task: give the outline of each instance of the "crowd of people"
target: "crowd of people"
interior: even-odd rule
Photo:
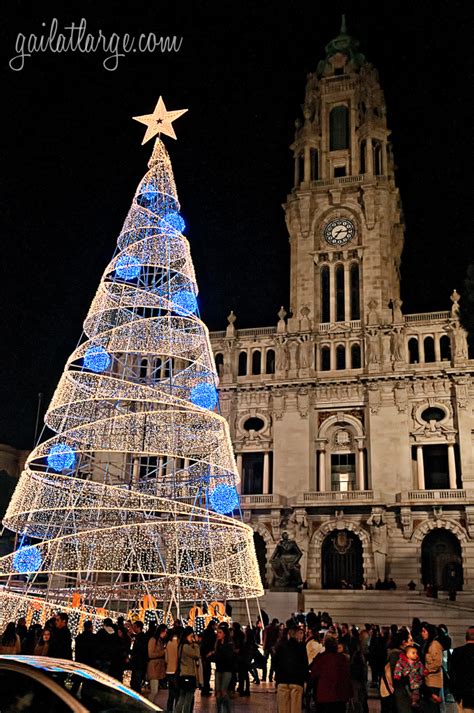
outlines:
[[[85,621],[82,632],[73,641],[66,613],[60,612],[43,626],[32,624],[28,629],[25,619],[9,623],[0,638],[0,654],[22,654],[70,659],[89,665],[122,681],[126,671],[130,671],[130,686],[139,693],[147,685],[150,699],[156,703],[160,689],[166,689],[166,710],[176,713],[192,713],[196,689],[204,697],[215,696],[217,713],[230,713],[232,698],[236,695],[246,697],[250,695],[250,680],[258,686],[263,681],[275,682],[278,713],[299,713],[316,709],[318,713],[368,713],[368,692],[380,693],[382,713],[443,713],[447,691],[457,701],[459,713],[467,713],[474,708],[474,627],[468,628],[465,646],[453,650],[447,628],[414,619],[411,627],[382,627],[368,623],[361,629],[344,623],[336,624],[328,614],[311,611],[294,613],[286,622],[258,620],[255,626],[241,627],[239,623],[210,621],[204,631],[197,635],[191,627],[175,621],[172,627],[151,622],[145,632],[142,621],[129,622],[120,616],[116,623],[107,617],[98,631],[94,633],[92,621]]]

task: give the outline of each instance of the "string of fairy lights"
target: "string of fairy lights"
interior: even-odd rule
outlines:
[[[37,446],[30,455],[6,513],[3,525],[19,534],[17,551],[0,559],[0,576],[7,584],[0,588],[1,619],[24,615],[44,617],[53,606],[67,607],[90,614],[133,607],[142,596],[161,603],[164,619],[185,602],[194,603],[261,596],[262,592],[251,528],[232,515],[240,507],[236,488],[238,476],[227,423],[218,411],[218,381],[207,329],[199,317],[195,274],[168,152],[158,135],[147,172],[140,183],[117,242],[117,252],[107,266],[84,323],[84,338],[69,358],[44,419],[55,435]],[[136,118],[147,125],[147,133],[175,135],[171,122],[184,111],[167,112],[161,97],[153,115]]]

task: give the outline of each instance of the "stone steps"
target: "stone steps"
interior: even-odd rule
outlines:
[[[311,607],[316,611],[327,611],[337,623],[346,622],[361,627],[367,622],[387,626],[391,624],[410,625],[414,616],[435,624],[446,624],[456,646],[463,645],[466,628],[474,623],[474,592],[460,592],[456,602],[449,602],[446,593],[441,592],[438,599],[430,599],[420,592],[344,590],[305,590],[300,594],[293,592],[267,592],[259,601],[260,607],[266,611],[270,618],[276,617],[283,622],[298,608],[308,611]],[[245,625],[248,621],[245,602],[233,602],[232,619]],[[249,607],[252,621],[255,622],[258,612],[256,600],[249,600]]]

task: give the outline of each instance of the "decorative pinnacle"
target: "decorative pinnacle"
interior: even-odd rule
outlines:
[[[342,14],[341,23],[340,34],[347,34],[346,19],[345,14]]]
[[[161,96],[160,96],[154,111],[152,114],[144,115],[133,117],[133,119],[146,125],[147,129],[143,140],[142,145],[155,136],[162,133],[175,139],[177,138],[171,123],[189,110],[186,109],[182,110],[168,111]]]

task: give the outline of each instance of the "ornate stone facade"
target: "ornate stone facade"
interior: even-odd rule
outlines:
[[[262,573],[271,586],[269,559],[286,530],[302,550],[301,571],[307,588],[338,587],[335,576],[353,573],[355,585],[373,582],[382,571],[403,585],[410,581],[448,588],[447,569],[456,566],[459,587],[474,590],[474,425],[472,408],[474,360],[469,359],[465,332],[458,321],[460,294],[453,290],[451,310],[419,314],[403,314],[400,296],[400,261],[405,233],[387,124],[384,98],[375,68],[367,62],[343,27],[339,36],[327,45],[326,56],[314,74],[308,74],[302,121],[298,120],[292,149],[295,162],[294,185],[284,205],[291,250],[290,310],[280,309],[275,327],[237,329],[233,312],[226,331],[210,334],[220,377],[222,412],[229,421],[242,480],[242,503],[245,520],[254,526]],[[385,527],[382,546],[373,531],[380,519]]]

